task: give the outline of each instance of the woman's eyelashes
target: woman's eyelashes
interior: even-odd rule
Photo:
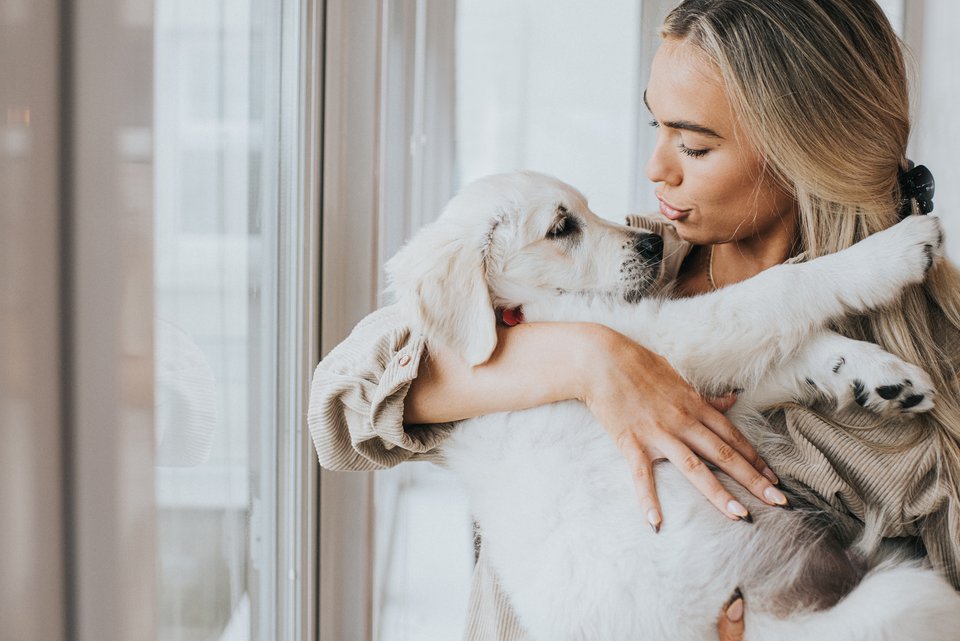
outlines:
[[[707,154],[710,150],[709,148],[699,149],[690,148],[685,145],[681,142],[677,147],[680,152],[692,158],[701,158]],[[660,128],[660,123],[654,119],[649,122],[649,125],[655,128]]]
[[[710,150],[708,149],[693,149],[687,147],[681,143],[678,147],[681,153],[694,158],[700,158],[706,155]]]

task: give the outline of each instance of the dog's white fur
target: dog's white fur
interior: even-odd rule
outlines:
[[[812,511],[769,509],[730,481],[724,482],[752,512],[754,525],[731,521],[718,513],[672,465],[657,465],[655,482],[666,514],[662,531],[655,535],[640,512],[626,461],[583,405],[571,401],[520,412],[498,414],[465,421],[443,447],[446,462],[464,482],[481,530],[486,553],[523,624],[538,641],[686,640],[715,638],[715,619],[723,600],[739,585],[749,597],[747,640],[948,640],[960,636],[960,597],[941,576],[913,561],[864,559]],[[729,417],[756,443],[764,426],[756,411],[786,401],[806,402],[826,398],[889,415],[930,410],[934,393],[927,374],[870,344],[853,341],[824,330],[824,324],[847,313],[864,312],[893,302],[905,286],[919,283],[941,250],[942,233],[935,217],[912,217],[842,252],[805,263],[774,267],[743,283],[700,297],[672,300],[654,293],[661,262],[650,252],[649,233],[604,221],[591,213],[583,196],[570,186],[541,174],[521,172],[485,178],[464,188],[436,222],[422,230],[387,266],[394,292],[427,340],[457,351],[471,364],[485,363],[497,344],[495,309],[522,306],[527,320],[578,320],[605,323],[663,355],[701,391],[744,389]]]

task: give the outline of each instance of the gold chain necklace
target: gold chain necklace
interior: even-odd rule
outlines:
[[[708,286],[711,291],[716,291],[718,288],[715,283],[713,271],[713,253],[714,245],[710,245],[708,252],[708,259],[707,282]]]

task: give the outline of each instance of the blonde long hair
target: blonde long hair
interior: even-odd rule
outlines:
[[[687,0],[669,14],[661,30],[662,37],[682,39],[698,47],[719,71],[735,113],[775,179],[796,198],[800,215],[797,249],[812,257],[837,251],[898,222],[901,198],[897,170],[907,167],[906,150],[910,129],[910,105],[903,44],[874,0]],[[907,291],[900,305],[856,320],[841,328],[848,335],[877,343],[890,352],[928,369],[939,391],[936,409],[924,419],[926,438],[937,439],[941,478],[951,494],[951,511],[960,509],[960,395],[956,372],[935,338],[933,324],[945,322],[960,329],[960,272],[944,261],[932,270],[924,286]],[[960,533],[951,530],[952,541],[960,540]]]

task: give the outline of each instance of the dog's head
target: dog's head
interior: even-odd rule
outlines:
[[[546,175],[526,171],[485,177],[466,186],[448,205],[438,220],[424,228],[386,264],[391,289],[428,338],[455,349],[473,366],[489,360],[497,341],[495,308],[514,308],[548,296],[579,293],[617,297],[635,303],[654,287],[660,272],[663,244],[660,236],[603,220],[590,211],[585,197],[569,185]]]

